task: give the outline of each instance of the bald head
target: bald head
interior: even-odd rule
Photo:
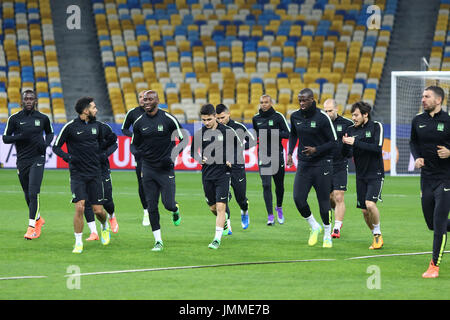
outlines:
[[[155,114],[157,111],[159,102],[159,98],[157,92],[153,90],[146,90],[144,94],[143,100],[144,106],[143,104],[145,111],[149,114]]]
[[[327,99],[324,103],[323,109],[328,115],[333,122],[337,117],[339,115],[337,114],[338,110],[338,107],[335,100],[333,99]]]
[[[139,92],[138,97],[139,106],[143,107],[144,103],[143,98],[144,100],[144,96],[147,90],[141,90],[143,91]]]

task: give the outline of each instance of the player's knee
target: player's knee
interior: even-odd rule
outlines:
[[[377,207],[376,208],[376,204],[375,202],[366,200],[365,203],[367,210],[371,211],[372,210],[376,209]]]
[[[85,201],[83,200],[81,200],[75,203],[75,207],[76,213],[81,214],[79,213],[84,214],[85,206]]]
[[[343,203],[344,201],[344,193],[338,192],[334,194],[334,202],[337,203]]]

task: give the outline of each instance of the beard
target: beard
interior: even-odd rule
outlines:
[[[153,105],[151,106],[149,107],[151,108],[145,108],[146,112],[148,113],[152,113],[155,109],[157,105]]]
[[[94,121],[96,120],[96,116],[90,113],[89,112],[88,117],[89,122]]]

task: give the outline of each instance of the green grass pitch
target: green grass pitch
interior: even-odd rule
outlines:
[[[211,250],[207,247],[214,235],[215,218],[209,211],[204,199],[200,172],[176,172],[177,196],[182,217],[181,226],[175,227],[172,223],[170,214],[160,205],[162,233],[165,247],[163,252],[151,252],[154,240],[150,228],[141,225],[143,212],[137,195],[137,183],[134,171],[116,171],[112,173],[116,213],[120,227],[119,234],[113,234],[110,246],[103,246],[100,241],[84,242],[84,251],[81,255],[71,254],[74,242],[73,223],[74,206],[70,202],[69,173],[65,170],[46,170],[41,191],[41,213],[46,222],[40,238],[30,241],[24,240],[28,217],[25,201],[15,170],[1,169],[0,174],[0,242],[2,246],[0,253],[0,299],[177,299],[210,300],[242,299],[271,300],[335,299],[450,299],[450,257],[444,256],[439,279],[422,279],[421,275],[428,266],[432,254],[400,255],[393,254],[430,252],[432,245],[432,232],[427,229],[421,212],[418,177],[386,177],[382,196],[383,202],[378,204],[381,214],[381,227],[385,244],[383,249],[376,251],[368,250],[372,236],[355,205],[355,175],[349,175],[349,189],[346,194],[346,212],[341,239],[334,240],[332,249],[322,248],[321,236],[316,247],[308,247],[309,227],[296,209],[292,197],[294,174],[287,174],[285,181],[286,192],[284,200],[285,224],[268,227],[260,179],[257,173],[248,173],[248,196],[250,203],[250,227],[246,231],[241,229],[239,209],[234,199],[230,202],[233,235],[224,237],[219,251]],[[82,274],[112,271],[157,269],[153,271],[86,275],[76,278],[69,277],[75,269]],[[314,190],[309,195],[309,202],[316,219],[320,222]],[[43,278],[10,278],[42,275]],[[349,258],[386,255],[387,256],[358,259]],[[200,266],[201,268],[170,268],[170,267]],[[90,234],[85,223],[84,239]],[[257,262],[285,262],[263,264]]]

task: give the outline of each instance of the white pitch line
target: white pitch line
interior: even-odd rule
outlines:
[[[47,276],[16,276],[14,277],[6,277],[0,278],[0,280],[13,280],[28,279],[32,279],[47,278]]]
[[[432,254],[432,252],[418,252],[414,253],[408,253],[390,254],[385,254],[368,256],[364,256],[347,258],[344,260],[350,260],[365,259],[383,257],[402,256],[422,255],[428,254]],[[450,253],[450,251],[444,251],[444,253]]]
[[[99,272],[83,273],[77,274],[65,275],[65,277],[74,277],[91,275],[114,274],[125,273],[148,272],[157,271],[180,270],[187,269],[210,268],[215,267],[238,266],[246,265],[267,264],[290,263],[308,262],[327,261],[336,261],[336,259],[310,259],[308,260],[295,260],[273,261],[249,262],[243,262],[223,264],[204,265],[196,266],[189,266],[167,267],[158,268],[140,269],[123,270],[109,271]]]

